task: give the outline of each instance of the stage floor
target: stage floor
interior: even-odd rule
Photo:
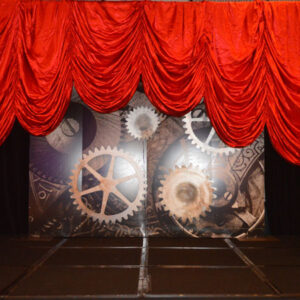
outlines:
[[[270,238],[240,241],[228,239],[192,239],[138,238],[107,239],[93,238],[59,239],[37,239],[0,237],[0,299],[75,299],[142,298],[173,299],[180,295],[181,298],[214,299],[232,298],[247,299],[279,298],[290,299],[300,299],[300,238]]]

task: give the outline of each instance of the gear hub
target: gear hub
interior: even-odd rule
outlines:
[[[183,166],[184,167],[177,167],[173,170],[161,181],[162,186],[159,189],[161,201],[161,205],[172,215],[185,221],[187,220],[191,221],[195,218],[199,218],[200,215],[204,216],[207,211],[210,211],[210,205],[212,204],[213,194],[213,189],[211,185],[211,182],[201,170],[192,166],[187,167]]]
[[[126,122],[126,126],[129,133],[135,138],[139,140],[142,139],[146,140],[148,139],[153,135],[157,128],[159,124],[159,118],[156,112],[152,109],[147,107],[141,106],[134,109],[128,114]]]
[[[94,152],[90,151],[88,155],[84,155],[83,158],[73,171],[70,184],[70,191],[74,200],[74,204],[81,213],[91,218],[95,221],[107,223],[113,223],[117,221],[121,221],[127,219],[129,215],[133,215],[133,212],[138,210],[145,195],[146,189],[145,178],[144,173],[135,161],[127,154],[121,150],[102,147],[100,150],[96,148]],[[122,193],[120,187],[123,183],[128,184],[133,180],[137,186],[137,191],[133,197],[129,197]],[[81,188],[80,177],[85,172],[94,178],[96,183],[91,187],[85,188]],[[99,159],[102,160],[104,156],[106,158],[107,172],[101,172],[93,167],[92,161]],[[89,196],[93,197],[94,193],[101,194],[101,200],[93,206],[85,199]],[[122,172],[116,176],[118,166],[121,166]],[[98,206],[100,208],[94,208]]]

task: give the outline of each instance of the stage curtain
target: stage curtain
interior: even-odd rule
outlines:
[[[253,2],[155,2],[148,1],[130,2],[101,2],[66,0],[59,1],[5,0],[1,2],[0,19],[0,55],[0,143],[8,135],[16,115],[23,127],[34,135],[44,135],[49,133],[59,124],[68,106],[73,82],[81,98],[93,109],[102,113],[108,113],[124,107],[132,97],[141,78],[147,95],[154,106],[164,113],[175,116],[181,116],[190,111],[204,98],[210,119],[220,138],[231,147],[242,147],[251,144],[267,125],[272,143],[279,153],[290,162],[300,165],[300,36],[298,32],[300,27],[299,2],[263,2],[258,0]]]
[[[12,129],[15,120],[14,103],[18,73],[17,72],[17,53],[16,48],[17,42],[17,28],[18,16],[17,3],[9,0],[0,1],[0,145],[2,144],[9,134]]]
[[[275,149],[285,158],[289,161],[300,165],[300,3],[296,2],[290,3],[283,2],[277,3],[266,2],[264,5],[265,23],[266,22],[265,36],[267,47],[267,52],[266,56],[268,64],[267,80],[268,88],[268,108],[265,112],[267,116],[267,126],[271,141]]]
[[[73,55],[73,77],[76,89],[81,98],[93,109],[102,113],[107,113],[115,111],[125,106],[131,99],[137,87],[141,75],[142,34],[141,18],[143,2],[75,2],[72,3],[73,7],[74,32]]]
[[[204,63],[205,53],[204,38],[205,6],[196,4],[191,2],[187,3],[164,2],[166,3],[147,2],[145,6],[144,21],[144,51],[142,76],[145,92],[154,106],[155,106],[164,113],[176,116],[181,116],[190,111],[200,102],[204,93],[205,76],[204,69],[205,65]]]
[[[71,8],[69,3],[65,1],[20,1],[18,58],[19,72],[19,81],[15,103],[15,111],[19,121],[24,128],[33,135],[44,135],[48,134],[57,127],[63,118],[68,107],[72,90],[71,62],[72,52],[70,41],[71,39]]]
[[[265,45],[264,40],[264,25],[262,16],[263,12],[260,4],[256,2],[247,2],[215,3],[207,2],[206,7],[207,45],[208,49],[207,62],[207,77],[205,95],[205,101],[210,119],[217,133],[225,143],[232,147],[242,147],[251,144],[259,135],[263,130],[265,123],[265,111],[266,93],[265,84],[266,68],[264,52]]]

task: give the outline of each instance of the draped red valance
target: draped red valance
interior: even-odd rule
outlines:
[[[61,121],[69,104],[73,82],[82,100],[95,110],[104,113],[111,112],[125,106],[132,97],[141,77],[147,97],[162,112],[178,117],[190,111],[204,98],[210,119],[220,138],[231,147],[240,147],[248,145],[256,139],[266,124],[273,144],[279,153],[290,162],[300,165],[300,2],[152,2],[112,2],[1,0],[0,5],[0,144],[8,136],[16,116],[25,129],[36,136],[50,133]]]

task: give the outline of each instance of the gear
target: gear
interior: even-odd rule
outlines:
[[[159,117],[156,112],[152,109],[144,106],[140,106],[140,107],[135,108],[128,114],[126,122],[126,126],[129,133],[135,138],[139,140],[141,139],[145,139],[145,140],[149,138],[153,135],[157,128],[159,124]]]
[[[211,124],[209,119],[206,114],[205,109],[201,107],[200,103],[200,107],[196,108],[193,112],[186,114],[183,119],[185,131],[191,141],[195,146],[208,154],[219,155],[230,155],[236,152],[237,150],[236,148],[232,148],[225,145],[220,139]],[[193,124],[198,125],[196,124],[205,124],[200,128],[200,134],[196,134]],[[209,129],[208,133],[206,132],[205,128]]]
[[[187,220],[192,221],[202,215],[203,217],[210,209],[213,197],[213,189],[210,181],[204,173],[198,168],[191,166],[187,167],[183,166],[184,167],[175,167],[175,170],[171,171],[169,175],[165,175],[165,179],[161,181],[162,186],[159,189],[159,197],[163,200],[159,203],[168,210],[170,214],[185,221]]]
[[[145,195],[146,189],[145,176],[136,162],[127,154],[122,151],[122,150],[101,147],[101,149],[96,148],[94,152],[90,151],[88,155],[83,155],[83,158],[73,172],[73,176],[71,176],[70,189],[74,203],[81,212],[96,221],[107,223],[113,223],[127,219],[129,215],[133,215],[133,212],[138,210]],[[103,159],[105,156],[107,163],[106,162],[107,170],[105,171],[93,168],[90,162],[99,159]],[[81,174],[83,179],[90,177],[97,183],[90,187],[90,182],[88,185],[84,184],[80,187],[79,181]],[[132,187],[136,187],[136,190],[128,196],[125,190],[132,190]],[[95,194],[102,196],[95,201]],[[121,189],[122,184],[125,184],[126,189]],[[139,183],[136,186],[135,182]]]

